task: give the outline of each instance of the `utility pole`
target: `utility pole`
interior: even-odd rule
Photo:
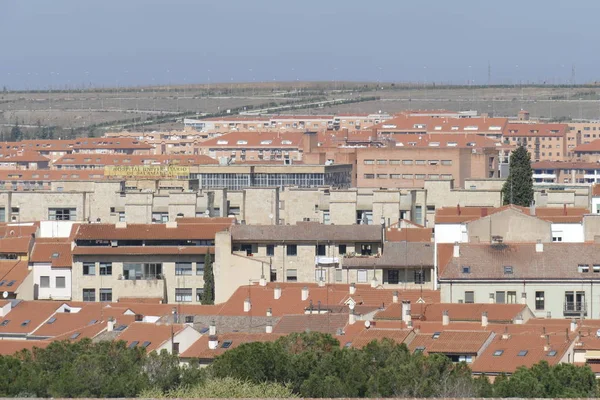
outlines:
[[[488,79],[487,86],[489,87],[491,84],[491,64],[488,60]]]

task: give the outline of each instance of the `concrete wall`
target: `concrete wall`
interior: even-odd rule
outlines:
[[[67,268],[52,268],[50,263],[35,263],[32,268],[33,272],[33,281],[36,295],[34,295],[35,299],[44,300],[71,300],[72,281],[71,278],[71,269]],[[42,288],[40,285],[41,276],[48,276],[50,279],[50,288]],[[56,277],[65,277],[65,288],[56,288]]]
[[[508,209],[501,212],[486,216],[466,224],[469,238],[478,238],[482,242],[490,242],[491,236],[501,236],[504,242],[535,242],[540,239],[543,242],[552,242],[551,229],[551,223],[523,213],[515,210]]]

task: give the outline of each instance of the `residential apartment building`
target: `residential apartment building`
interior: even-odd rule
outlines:
[[[366,187],[393,188],[400,187],[423,187],[425,180],[454,180],[459,186],[463,187],[466,179],[493,178],[498,176],[498,151],[495,142],[484,137],[447,134],[438,134],[418,135],[406,134],[398,137],[387,147],[378,147],[362,148],[357,150],[357,187]]]
[[[102,154],[94,155],[83,153],[77,153],[63,156],[52,163],[53,169],[62,170],[103,169],[108,166],[187,166],[210,165],[218,164],[218,161],[213,158],[202,155],[137,155],[111,154]]]
[[[600,138],[600,121],[588,121],[584,122],[568,122],[569,130],[568,135],[568,155],[572,160],[576,155],[573,150],[580,145],[590,143],[595,140]]]
[[[151,298],[158,299],[164,303],[200,303],[203,291],[205,258],[206,254],[214,255],[215,233],[231,226],[231,221],[205,219],[186,223],[172,222],[152,225],[119,223],[115,224],[83,224],[78,226],[73,234],[72,263],[72,299],[76,301],[125,301],[129,298]]]
[[[566,183],[573,184],[578,183],[583,184],[600,183],[600,163],[594,162],[572,162],[542,161],[540,162],[532,163],[533,177],[535,183],[557,183],[555,184]]]
[[[515,146],[520,145],[527,149],[533,162],[543,161],[547,160],[552,161],[568,161],[570,158],[568,154],[567,139],[569,128],[566,124],[521,123],[520,123],[508,123],[503,136],[505,143]]]
[[[587,143],[579,145],[572,150],[574,155],[577,160],[585,162],[600,162],[600,138]]]
[[[595,261],[600,253],[600,245],[596,243],[539,243],[508,243],[504,242],[456,244],[452,246],[450,257],[440,265],[439,279],[442,302],[488,303],[518,303],[527,304],[537,317],[556,318],[589,318],[596,319],[600,317],[600,310],[596,285],[600,282],[600,267]]]

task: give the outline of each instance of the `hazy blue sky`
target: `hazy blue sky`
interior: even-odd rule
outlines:
[[[487,83],[489,61],[492,71],[492,82],[544,81],[569,82],[574,64],[578,83],[600,79],[600,28],[597,21],[600,14],[600,0],[576,0],[567,2],[555,0],[411,0],[368,1],[348,0],[238,0],[234,1],[164,0],[0,0],[0,84],[13,88],[65,86],[130,84],[226,82],[234,81],[313,80],[427,81],[465,83],[471,78],[476,83]]]

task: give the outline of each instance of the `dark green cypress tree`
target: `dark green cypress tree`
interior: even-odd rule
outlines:
[[[206,304],[210,305],[214,304],[215,294],[214,282],[213,265],[212,259],[211,255],[207,252],[205,256],[204,275],[204,290],[202,296],[202,304]]]
[[[534,196],[531,162],[530,155],[524,146],[520,146],[513,151],[510,157],[509,171],[509,175],[502,189],[504,204],[513,204],[526,207],[530,206]]]

